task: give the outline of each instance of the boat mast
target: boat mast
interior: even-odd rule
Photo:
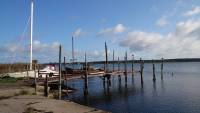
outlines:
[[[31,0],[31,17],[30,30],[30,70],[32,70],[32,40],[33,36],[32,38],[33,34],[33,7],[34,3],[33,5],[33,0]]]

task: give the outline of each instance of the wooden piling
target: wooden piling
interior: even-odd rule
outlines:
[[[107,45],[105,41],[105,53],[106,57],[105,66],[105,75],[104,75],[107,79],[107,85],[110,84],[110,79],[107,75],[109,70],[108,69],[108,58]]]
[[[61,63],[61,44],[59,47],[59,98],[61,101],[61,75],[62,77],[61,72],[62,68]]]
[[[29,70],[28,63],[26,67],[27,77],[29,77]]]
[[[144,62],[143,63],[142,58],[140,58],[140,70],[141,80],[141,84],[143,84],[143,74]]]
[[[125,84],[127,84],[127,51],[125,54]]]
[[[156,81],[155,70],[155,65],[153,60],[152,59],[153,67],[153,81],[155,82]]]
[[[63,58],[63,62],[65,74],[64,72],[65,75],[62,76],[65,76],[65,81],[66,79],[66,74],[67,76],[66,72],[66,68],[65,70],[66,64],[66,60],[65,62],[66,58],[64,57]]]
[[[74,37],[72,35],[72,66],[74,71],[74,63],[75,59],[74,54]],[[72,74],[73,76],[73,73]]]
[[[119,56],[118,58],[118,64],[117,62],[118,66],[118,73],[120,71],[120,67]]]
[[[105,54],[106,58],[105,65],[105,73],[109,72],[108,71],[108,58],[107,49],[107,45],[105,41]]]
[[[66,57],[64,57],[64,64],[65,76],[65,82],[64,83],[66,87],[66,92],[68,96],[68,91],[67,78],[67,72],[65,68],[66,66]]]
[[[119,56],[118,58],[118,80],[121,81],[120,68]]]
[[[44,93],[47,98],[49,93],[48,90],[48,74],[46,74],[45,87],[45,93]]]
[[[34,64],[34,84],[35,90],[35,94],[37,94],[37,84],[36,71],[36,64]]]
[[[162,57],[161,66],[161,80],[163,80],[163,61],[164,59]]]
[[[133,59],[132,57],[132,76],[134,76],[134,55],[132,55]]]
[[[87,77],[88,71],[87,73],[88,69],[87,62],[87,57],[85,52],[85,71],[84,84],[84,94],[87,95],[88,93],[88,75]]]
[[[115,54],[113,49],[113,73],[114,71],[115,67],[114,69],[115,64],[114,59],[115,55],[114,57]]]
[[[40,75],[40,65],[38,63],[38,79]]]

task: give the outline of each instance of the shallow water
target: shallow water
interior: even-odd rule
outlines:
[[[175,113],[189,113],[187,112],[195,113],[200,112],[200,63],[190,62],[185,63],[164,63],[164,71],[163,80],[161,80],[160,67],[159,63],[156,64],[156,82],[153,82],[152,77],[153,79],[152,68],[152,64],[148,63],[144,65],[144,82],[145,83],[141,84],[140,79],[140,74],[136,73],[134,77],[132,75],[128,75],[128,81],[126,86],[125,83],[125,79],[123,75],[121,77],[121,83],[117,76],[111,78],[111,87],[106,84],[104,86],[102,79],[98,77],[90,78],[88,80],[88,86],[89,94],[86,96],[84,96],[83,89],[84,84],[83,80],[73,80],[67,83],[69,86],[78,89],[77,93],[70,94],[69,97],[65,97],[65,99],[69,99],[81,104],[113,112],[114,113]],[[139,68],[139,64],[134,64],[134,67],[137,71]],[[128,65],[129,69],[131,69],[131,64]],[[123,69],[123,65],[121,65],[121,69]]]

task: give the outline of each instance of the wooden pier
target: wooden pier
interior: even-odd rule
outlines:
[[[88,76],[88,78],[97,77],[105,77],[105,75],[109,75],[108,74],[112,76],[115,76],[122,75],[120,76],[124,75],[125,72],[124,71],[120,71],[116,70],[116,71],[107,72],[107,73],[104,71],[98,71],[94,72],[96,71],[88,72],[87,78]],[[62,77],[62,81],[68,80],[66,81],[71,80],[80,79],[84,79],[84,75],[85,77],[84,73],[80,74],[72,74],[74,75],[70,74],[63,74]],[[49,84],[53,83],[57,83],[59,80],[59,76],[51,76],[53,77],[48,77],[48,82]],[[37,84],[39,85],[43,85],[46,79],[47,78],[37,78]],[[132,73],[132,71],[127,71],[127,73]],[[133,73],[137,73],[140,71],[136,71]]]

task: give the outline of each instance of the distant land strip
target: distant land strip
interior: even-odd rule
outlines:
[[[200,58],[179,58],[175,59],[163,59],[163,63],[164,62],[200,62]],[[141,60],[145,63],[150,63],[155,62],[153,63],[158,63],[162,62],[162,60],[160,59],[154,59],[156,60],[152,59],[154,60]],[[106,62],[104,61],[88,61],[89,64],[103,64]],[[111,60],[107,62],[110,63],[118,63],[118,62],[117,60],[113,61]],[[59,64],[56,62],[51,62],[49,63],[42,63],[45,64]],[[135,63],[140,63],[140,60],[134,60],[134,64]],[[73,62],[76,64],[82,64],[85,62]],[[130,63],[133,62],[133,60],[129,60],[126,62]],[[120,60],[119,62],[121,63],[124,63],[124,60]],[[71,64],[69,62],[65,64]]]

